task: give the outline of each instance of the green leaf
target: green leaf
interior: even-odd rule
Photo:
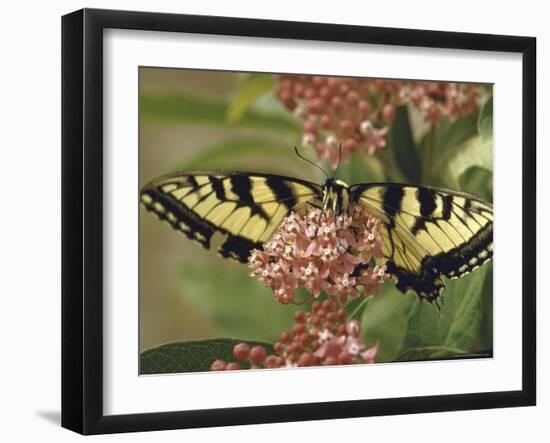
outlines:
[[[260,172],[270,172],[265,170],[265,165],[277,166],[280,163],[286,167],[298,164],[293,150],[280,140],[277,142],[272,141],[268,138],[250,137],[235,137],[233,138],[228,138],[222,142],[213,144],[200,149],[197,154],[188,160],[177,164],[176,169],[181,170],[206,169],[233,169],[242,170],[252,166],[255,160],[261,159],[264,166]],[[303,171],[300,164],[294,169],[298,172]]]
[[[226,116],[229,122],[235,122],[241,119],[246,112],[247,112],[258,97],[267,92],[271,92],[275,85],[275,81],[273,75],[269,74],[251,74],[243,77],[237,88],[235,95],[228,108]]]
[[[465,171],[459,178],[460,185],[460,189],[464,191],[482,198],[489,202],[492,202],[492,172],[477,166],[473,166]]]
[[[425,172],[424,183],[437,186],[450,186],[447,180],[448,173],[446,167],[449,160],[463,144],[477,133],[477,115],[471,115],[452,122],[445,116],[438,125],[434,127],[423,136],[419,144],[419,149],[422,154],[423,160],[423,168]],[[456,185],[456,180],[451,184]]]
[[[171,373],[198,372],[209,371],[210,367],[214,360],[221,359],[227,362],[233,362],[237,361],[232,354],[233,346],[245,340],[223,338],[199,340],[173,343],[159,346],[142,352],[140,356],[140,374],[156,374]],[[271,344],[260,342],[253,342],[246,340],[250,346],[260,345],[265,347],[268,354],[273,352]],[[249,368],[249,364],[240,364],[243,369]]]
[[[493,167],[493,159],[492,132],[493,118],[492,97],[483,106],[478,116],[472,115],[459,120],[450,127],[448,122],[437,129],[440,139],[447,144],[447,148],[439,152],[435,168],[439,173],[438,177],[444,186],[463,189],[467,191],[469,186],[463,187],[472,177],[468,175],[467,171],[472,168],[480,168],[492,173]],[[487,196],[487,185],[481,192],[481,196]],[[481,174],[475,172],[477,179],[481,179]]]
[[[196,253],[192,260],[186,261],[181,268],[180,274],[183,293],[212,320],[212,324],[216,327],[215,335],[235,337],[245,337],[249,340],[258,340],[270,342],[275,342],[283,330],[292,328],[293,322],[293,314],[301,308],[291,305],[283,305],[275,301],[274,295],[271,290],[262,285],[258,280],[249,276],[247,267],[239,263],[221,259],[207,250],[204,254]]]
[[[493,172],[493,159],[492,140],[483,141],[480,135],[469,139],[454,150],[453,154],[440,169],[440,176],[444,178],[446,186],[460,190],[461,185],[460,178],[467,170],[473,167],[477,167]]]
[[[474,348],[484,350],[493,349],[493,263],[490,261],[484,285],[483,292],[482,319],[480,329],[480,333],[473,347]]]
[[[473,114],[466,117],[460,118],[455,121],[451,122],[448,117],[444,117],[434,129],[433,138],[432,152],[434,159],[433,165],[435,170],[452,154],[453,148],[455,148],[477,134],[477,115]],[[428,131],[422,138],[419,144],[420,151],[425,155],[428,145],[430,136]]]
[[[399,354],[415,348],[421,348],[429,346],[443,346],[449,348],[462,349],[470,351],[474,342],[479,334],[480,330],[484,280],[489,266],[485,265],[469,274],[458,279],[450,280],[445,279],[445,289],[442,295],[443,307],[439,313],[433,305],[421,300],[416,300],[410,312],[408,320],[406,336]]]
[[[368,161],[372,162],[376,165],[377,177],[377,181],[382,182],[390,182],[403,183],[407,181],[401,170],[396,165],[395,154],[390,146],[389,149],[381,149],[376,151],[374,155],[368,157]]]
[[[357,297],[349,301],[344,307],[349,319],[352,320],[358,319],[362,319],[364,311],[373,299],[375,295],[365,296]]]
[[[236,126],[250,128],[269,128],[288,131],[292,131],[297,136],[301,131],[301,127],[295,119],[291,119],[278,113],[267,113],[256,111],[250,111],[235,123],[228,123],[226,117],[228,104],[222,101],[216,101],[188,96],[157,96],[141,95],[140,100],[140,117],[143,122],[174,122],[182,124],[204,124],[226,126]]]
[[[389,136],[395,157],[395,161],[409,182],[418,183],[421,177],[421,164],[420,159],[416,145],[414,141],[409,119],[407,107],[401,106],[396,109],[396,115]]]
[[[492,141],[493,135],[493,99],[492,97],[486,101],[481,110],[479,115],[478,124],[478,131],[483,141]]]
[[[467,352],[463,350],[442,346],[426,346],[428,347],[414,348],[400,354],[394,361],[417,361],[439,359],[456,356],[462,356],[467,354]]]
[[[346,165],[341,165],[339,169],[338,176],[345,180],[347,183],[352,184],[384,181],[384,168],[380,160],[376,157],[364,154],[352,153],[350,157],[350,162]]]
[[[409,294],[404,294],[396,288],[394,282],[387,282],[382,286],[380,294],[371,298],[363,312],[361,323],[362,333],[362,337],[365,343],[369,347],[375,345],[378,341],[380,346],[377,358],[377,362],[384,362],[393,361],[398,353],[406,332],[408,313],[417,295]]]

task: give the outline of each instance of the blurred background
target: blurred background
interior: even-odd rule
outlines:
[[[242,75],[235,73],[148,68],[140,68],[140,188],[149,181],[161,175],[179,170],[204,169],[221,169],[271,172],[319,181],[313,169],[297,159],[291,148],[301,140],[301,126],[274,98],[270,103],[258,104],[239,122],[227,122],[226,110],[234,95]],[[292,324],[293,308],[276,303],[270,291],[247,275],[247,266],[219,258],[216,254],[205,250],[154,217],[142,208],[140,214],[140,350],[173,341],[222,336],[273,341],[284,328]]]
[[[165,174],[181,170],[232,170],[268,172],[297,177],[322,183],[322,173],[296,157],[292,147],[301,145],[313,161],[325,146],[318,145],[308,151],[307,133],[300,115],[292,106],[286,106],[281,91],[284,80],[273,75],[140,67],[140,188],[151,180]],[[271,291],[249,276],[247,266],[223,259],[190,241],[141,207],[140,214],[140,347],[142,351],[165,343],[220,337],[275,342],[281,331],[292,327],[294,311],[307,308],[278,304]],[[473,111],[453,119],[440,116],[436,126],[430,124],[420,106],[394,106],[385,146],[370,154],[351,152],[349,162],[339,170],[339,177],[350,183],[377,181],[393,181],[428,184],[465,190],[492,202],[492,86],[481,84]],[[368,346],[380,341],[379,361],[393,361],[407,346],[434,345],[454,326],[450,324],[459,310],[460,298],[470,286],[480,293],[474,303],[475,333],[469,340],[466,351],[492,351],[492,267],[489,263],[481,273],[474,272],[475,282],[469,277],[449,282],[443,322],[431,305],[419,303],[415,294],[401,294],[390,281],[383,286],[382,296],[371,299],[362,319],[363,338]],[[415,319],[429,317],[424,326],[427,339],[422,342],[418,326],[411,325],[411,313],[415,313]],[[434,104],[440,100],[439,96],[432,94]],[[410,339],[412,326],[417,338]]]

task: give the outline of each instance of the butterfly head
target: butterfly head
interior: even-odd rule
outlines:
[[[328,178],[323,185],[323,203],[322,201],[323,210],[332,210],[333,213],[337,215],[348,210],[350,202],[349,187],[344,181],[332,178]]]
[[[323,211],[330,210],[336,215],[338,215],[348,210],[350,199],[349,188],[347,184],[343,181],[335,178],[341,162],[341,154],[342,146],[340,143],[339,150],[339,154],[338,163],[331,177],[320,166],[308,159],[302,156],[297,148],[295,147],[295,152],[298,157],[314,166],[322,171],[327,178],[323,185],[323,192],[322,207]]]

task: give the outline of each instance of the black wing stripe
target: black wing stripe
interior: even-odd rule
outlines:
[[[383,197],[382,206],[384,211],[390,219],[390,223],[392,226],[396,223],[394,221],[394,217],[401,209],[401,205],[404,195],[404,189],[397,187],[387,187],[384,193]]]
[[[453,203],[453,196],[451,195],[443,195],[442,197],[441,195],[442,201],[442,219],[447,220],[449,220],[451,216],[451,212]]]
[[[252,183],[250,177],[244,174],[240,175],[236,175],[230,176],[227,180],[231,182],[232,191],[239,197],[237,202],[239,206],[248,206],[254,215],[258,215],[267,221],[269,218],[262,207],[255,201],[252,195]]]
[[[271,189],[275,195],[278,202],[283,202],[283,203],[289,211],[297,204],[296,196],[292,190],[285,182],[281,180],[277,180],[271,177],[266,179],[266,183]]]
[[[197,190],[199,187],[199,185],[195,177],[196,176],[189,176],[188,178],[189,182],[191,185],[193,189],[193,190]]]
[[[228,200],[225,194],[225,189],[224,191],[222,179],[212,176],[210,176],[209,179],[216,196],[219,200],[224,201]]]
[[[433,222],[434,219],[433,214],[437,207],[435,198],[435,194],[431,190],[421,187],[416,190],[416,197],[420,205],[420,216],[416,216],[416,220],[415,223],[411,229],[414,236],[419,230],[426,230],[426,220]]]
[[[389,205],[382,200],[376,199],[369,196],[368,198],[364,197],[360,197],[365,199],[365,201],[370,202],[372,202],[380,204],[383,208],[384,213],[387,209],[389,209],[394,213],[400,212],[401,213],[410,215],[416,218],[424,218],[428,220],[426,221],[431,221],[431,218],[422,217],[421,215],[414,214],[409,211],[406,210],[401,207],[394,207]]]
[[[436,208],[437,207],[434,192],[424,187],[421,187],[416,190],[416,197],[420,204],[420,212],[422,216],[426,218],[431,219]]]

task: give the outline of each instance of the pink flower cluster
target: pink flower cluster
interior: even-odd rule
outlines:
[[[304,121],[302,146],[314,148],[319,159],[330,159],[333,167],[338,163],[340,142],[342,145],[341,156],[344,163],[348,160],[351,153],[362,151],[372,155],[378,150],[386,146],[386,136],[394,119],[396,106],[410,104],[419,110],[427,121],[434,125],[438,123],[442,116],[447,116],[452,120],[475,112],[479,106],[480,89],[479,85],[457,83],[391,80],[356,78],[297,75],[281,75],[279,79],[276,95],[282,103]]]
[[[312,303],[311,312],[295,312],[295,323],[292,329],[281,332],[279,341],[273,345],[274,353],[268,356],[264,347],[260,346],[251,347],[245,343],[238,343],[233,350],[233,355],[240,362],[226,362],[219,359],[214,361],[210,369],[215,371],[240,369],[246,364],[255,369],[262,368],[301,367],[325,365],[341,365],[374,363],[378,350],[378,344],[370,348],[366,347],[360,336],[361,330],[359,320],[348,320],[346,311],[338,307],[333,300],[326,300],[322,302],[316,301]]]
[[[434,125],[438,124],[442,117],[446,116],[452,121],[476,112],[479,106],[481,91],[479,85],[463,83],[433,82],[421,81],[411,81],[409,82],[403,82],[399,92],[399,98],[401,103],[405,104],[410,103],[421,112],[425,120]]]
[[[313,147],[320,159],[330,158],[333,166],[337,164],[339,157],[339,146],[342,141],[342,161],[347,161],[351,152],[363,150],[371,154],[387,145],[385,137],[389,129],[387,125],[394,118],[397,101],[396,83],[378,80],[338,77],[280,75],[277,96],[282,103],[304,121],[304,133],[302,144],[306,147]]]
[[[381,221],[365,213],[359,205],[352,205],[348,213],[335,216],[332,212],[313,209],[303,216],[292,212],[285,218],[272,237],[264,246],[262,250],[253,250],[249,258],[249,264],[252,276],[257,278],[274,292],[277,301],[284,303],[298,303],[295,299],[295,290],[299,287],[305,288],[316,298],[322,291],[342,303],[362,292],[366,295],[378,293],[379,287],[389,276],[386,272],[386,266],[371,266],[371,259],[382,259],[381,247],[382,242],[379,232]]]

